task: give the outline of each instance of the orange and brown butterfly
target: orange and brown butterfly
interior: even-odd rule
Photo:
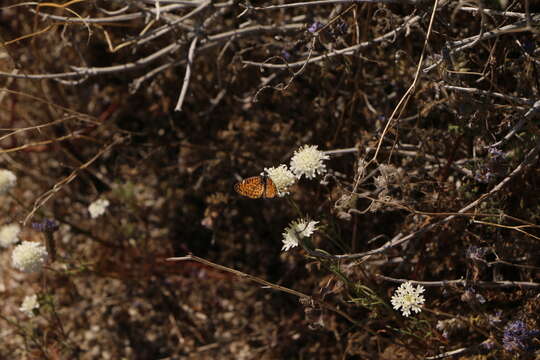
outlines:
[[[255,199],[260,198],[274,198],[277,193],[277,189],[275,185],[271,179],[266,176],[254,176],[242,180],[234,185],[234,190],[241,195],[244,196]]]

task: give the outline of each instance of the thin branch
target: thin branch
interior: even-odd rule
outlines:
[[[193,61],[196,45],[199,37],[195,37],[192,41],[189,49],[187,62],[186,66],[186,70],[181,91],[178,101],[174,110],[177,111],[182,111],[182,107],[189,84],[189,80],[190,80]]]
[[[70,183],[77,177],[80,172],[88,167],[95,161],[99,158],[106,152],[111,149],[115,145],[124,141],[124,137],[117,137],[113,142],[99,151],[96,155],[76,169],[69,175],[54,185],[53,188],[38,197],[34,202],[33,208],[23,221],[23,225],[27,224],[28,221],[32,218],[36,211],[44,205],[54,194],[58,192],[66,185]]]
[[[344,4],[371,3],[384,3],[407,4],[416,4],[421,1],[415,0],[316,0],[314,1],[291,3],[278,5],[274,5],[263,7],[253,7],[250,9],[257,10],[268,10],[277,9],[298,7],[309,6],[326,5],[337,4]]]
[[[180,61],[174,61],[166,63],[155,68],[150,71],[144,75],[137,78],[133,80],[129,86],[129,90],[130,94],[135,94],[143,82],[153,77],[157,74],[171,67],[178,66],[182,64],[185,60]]]
[[[183,257],[174,257],[165,259],[168,261],[195,261],[222,271],[228,272],[240,278],[243,278],[254,282],[266,287],[293,295],[299,298],[306,299],[322,306],[340,315],[352,323],[358,325],[358,322],[342,311],[330,304],[324,301],[295,290],[284,287],[267,281],[258,277],[221,265],[217,264],[196,256],[189,254]]]
[[[458,280],[427,281],[418,281],[406,279],[402,279],[394,278],[378,274],[375,274],[376,277],[386,281],[397,283],[402,283],[409,282],[415,285],[421,285],[427,287],[455,287],[460,286],[465,288],[467,287],[490,288],[511,288],[515,287],[524,288],[540,288],[540,283],[515,281],[474,281],[462,279]]]
[[[193,27],[181,23],[203,10],[211,4],[211,0],[207,0],[202,2],[199,6],[187,14],[165,25],[150,32],[139,39],[133,41],[133,45],[140,45],[155,39],[173,30],[177,27],[181,27],[185,30],[194,31]]]
[[[526,14],[524,13],[513,12],[507,11],[502,11],[490,9],[483,8],[467,7],[461,7],[457,10],[461,11],[470,12],[475,12],[482,13],[490,15],[495,15],[507,17],[513,17],[521,19],[526,19]],[[538,14],[532,14],[530,15],[535,16],[540,15]]]
[[[441,86],[445,89],[450,90],[462,92],[469,94],[472,94],[497,98],[505,100],[509,102],[524,105],[531,105],[535,104],[535,100],[524,98],[503,94],[497,92],[482,90],[474,88],[468,88],[456,86],[446,85]]]
[[[394,37],[399,33],[406,29],[420,20],[420,16],[414,16],[405,21],[406,22],[396,29],[386,34],[369,41],[364,42],[359,44],[342,49],[336,50],[330,52],[307,60],[305,59],[295,62],[283,64],[270,64],[262,62],[244,61],[242,62],[247,65],[257,66],[262,68],[285,69],[304,66],[306,64],[322,61],[334,56],[341,55],[354,55],[357,51],[382,42],[386,40]]]
[[[424,43],[422,51],[417,67],[413,82],[407,90],[399,102],[390,116],[380,137],[375,153],[370,161],[374,161],[376,160],[386,134],[389,129],[392,122],[398,111],[402,112],[405,108],[410,98],[414,92],[416,85],[418,81],[423,61],[428,44],[431,34],[435,17],[439,2],[439,0],[434,0],[433,8],[428,29]]]
[[[113,16],[98,18],[90,18],[68,17],[60,16],[36,11],[32,9],[30,11],[38,15],[44,19],[48,19],[70,23],[111,23],[124,21],[128,21],[136,19],[145,18],[146,14],[142,12],[133,13],[122,15]],[[172,11],[184,8],[189,6],[186,4],[182,4],[180,5],[171,5],[160,8],[160,12],[163,13]],[[191,2],[189,7],[194,7],[198,6],[201,2]],[[156,9],[149,9],[147,10],[153,14],[151,15],[156,15],[157,13]]]
[[[509,182],[516,177],[537,159],[538,154],[540,150],[540,139],[534,148],[529,151],[520,165],[519,165],[505,178],[495,186],[487,193],[484,194],[474,201],[464,207],[454,214],[434,223],[428,225],[414,232],[402,237],[401,234],[378,248],[370,250],[365,252],[353,254],[335,255],[331,255],[331,258],[335,260],[353,260],[363,258],[372,255],[382,253],[391,248],[395,247],[450,221],[459,216],[461,216],[477,206],[486,199],[490,197],[499,191]]]
[[[474,345],[469,347],[465,347],[453,350],[433,356],[427,357],[424,359],[429,360],[434,360],[446,358],[451,357],[455,357],[455,356],[467,353],[474,351],[477,351],[483,348],[486,349],[488,348],[483,346],[487,346],[490,341],[491,340],[487,340],[477,345]]]
[[[106,67],[94,67],[90,68],[84,67],[73,67],[78,71],[60,73],[30,74],[21,74],[16,71],[10,73],[4,72],[0,72],[0,77],[28,79],[56,79],[102,75],[104,74],[135,70],[145,66],[158,59],[168,54],[178,50],[183,44],[173,43],[164,48],[146,57],[139,59],[134,62]],[[283,33],[288,31],[301,29],[304,25],[302,24],[289,24],[282,26],[273,25],[263,26],[254,26],[239,30],[233,30],[209,36],[203,46],[198,47],[199,51],[207,50],[233,38],[242,36],[255,35],[262,33],[275,33],[273,32]]]
[[[527,111],[520,120],[508,133],[504,138],[497,142],[491,145],[491,147],[496,147],[504,145],[507,142],[518,132],[519,132],[526,122],[532,118],[536,114],[540,113],[540,100],[535,102],[533,106]]]
[[[462,51],[477,44],[481,40],[485,40],[500,36],[507,34],[512,34],[518,32],[525,32],[531,30],[527,26],[527,20],[521,20],[517,22],[500,28],[489,31],[487,31],[481,34],[467,38],[452,42],[449,45],[452,54]],[[540,14],[534,18],[534,22],[536,26],[540,20]]]
[[[51,139],[44,140],[31,143],[26,143],[26,144],[10,148],[0,149],[0,154],[2,154],[21,151],[27,149],[34,147],[51,144],[59,142],[73,138],[77,138],[80,132],[76,132],[70,134]],[[6,136],[14,135],[11,133]]]
[[[485,40],[500,36],[507,34],[511,34],[519,32],[524,32],[531,31],[531,28],[527,26],[529,18],[525,20],[521,20],[515,23],[490,31],[485,32],[481,34],[464,39],[459,40],[448,44],[449,52],[452,55],[456,54],[473,46],[478,44],[480,40]],[[422,70],[426,74],[438,66],[443,62],[442,58]],[[540,22],[540,14],[534,14],[536,15],[530,18],[530,22],[536,25]]]

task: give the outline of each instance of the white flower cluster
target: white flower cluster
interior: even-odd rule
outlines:
[[[287,251],[291,248],[298,246],[300,239],[305,238],[309,238],[317,228],[318,221],[311,221],[303,219],[298,219],[290,223],[290,224],[284,231],[282,240],[283,244],[282,250]]]
[[[324,174],[326,171],[326,165],[322,162],[330,157],[323,152],[318,150],[316,145],[305,145],[298,150],[295,151],[291,160],[291,170],[299,180],[303,174],[307,178],[312,179],[318,174]]]
[[[40,271],[44,264],[48,258],[48,253],[45,247],[39,243],[27,241],[24,241],[14,249],[12,255],[12,261],[13,267],[23,272],[28,273]]]
[[[295,151],[290,163],[290,170],[287,165],[283,164],[276,167],[265,168],[266,175],[270,178],[275,185],[279,196],[282,197],[289,194],[289,187],[291,186],[299,179],[303,176],[310,179],[314,178],[318,174],[324,174],[326,171],[326,165],[322,162],[330,157],[323,152],[318,150],[317,146],[305,145]]]
[[[0,227],[0,247],[2,247],[6,248],[15,243],[18,241],[21,229],[19,225],[15,223],[10,223],[12,224],[7,224]]]
[[[418,313],[422,310],[421,309],[420,305],[424,304],[425,300],[424,296],[422,294],[425,290],[420,284],[415,288],[410,281],[405,283],[401,284],[395,292],[391,300],[394,309],[397,310],[401,309],[402,314],[407,317],[411,315],[411,311]]]
[[[295,183],[296,179],[293,173],[288,169],[286,165],[282,164],[277,167],[267,168],[264,169],[267,175],[272,181],[276,187],[278,194],[278,196],[282,197],[289,194],[289,187]]]
[[[34,315],[34,309],[38,309],[40,305],[36,294],[30,296],[26,296],[23,301],[19,310],[24,313],[29,317],[33,317]]]
[[[0,195],[1,195],[7,192],[12,188],[15,186],[17,179],[16,175],[12,172],[8,170],[4,169],[0,169]]]
[[[96,218],[104,214],[106,210],[110,203],[107,199],[98,199],[89,205],[88,210],[92,219]]]

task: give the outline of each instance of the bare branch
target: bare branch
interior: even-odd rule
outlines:
[[[187,90],[188,89],[194,55],[196,46],[199,37],[195,37],[192,41],[189,49],[187,62],[186,66],[186,70],[181,91],[178,101],[175,108],[175,111],[182,111],[182,107]]]
[[[360,50],[382,42],[395,36],[420,20],[420,16],[415,16],[406,20],[404,24],[401,25],[396,29],[386,34],[369,41],[364,42],[353,46],[338,50],[335,50],[325,54],[317,56],[291,63],[283,64],[270,64],[262,62],[243,61],[244,64],[248,65],[257,66],[263,68],[285,69],[299,67],[312,63],[318,62],[337,55],[353,55]]]
[[[535,147],[528,152],[521,164],[514,169],[510,174],[495,186],[487,193],[484,194],[474,201],[464,207],[454,214],[434,223],[428,225],[416,231],[405,236],[398,236],[378,248],[361,253],[354,254],[332,255],[332,258],[336,260],[353,260],[363,258],[370,255],[382,253],[392,248],[404,243],[441,225],[449,222],[458,216],[462,216],[467,212],[477,206],[485,200],[501,190],[506,184],[517,176],[522,172],[537,159],[540,148],[540,141],[538,141]]]
[[[409,282],[415,285],[421,285],[427,287],[455,287],[460,286],[466,288],[466,287],[485,288],[511,288],[515,287],[524,288],[540,288],[540,283],[516,281],[474,281],[462,279],[458,280],[427,281],[420,281],[405,279],[399,279],[377,274],[375,276],[386,281],[397,283],[402,283]]]

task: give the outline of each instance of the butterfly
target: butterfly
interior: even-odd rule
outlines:
[[[265,176],[254,176],[242,180],[234,185],[234,190],[241,195],[251,198],[274,198],[277,193],[277,189],[274,183],[269,177]]]

